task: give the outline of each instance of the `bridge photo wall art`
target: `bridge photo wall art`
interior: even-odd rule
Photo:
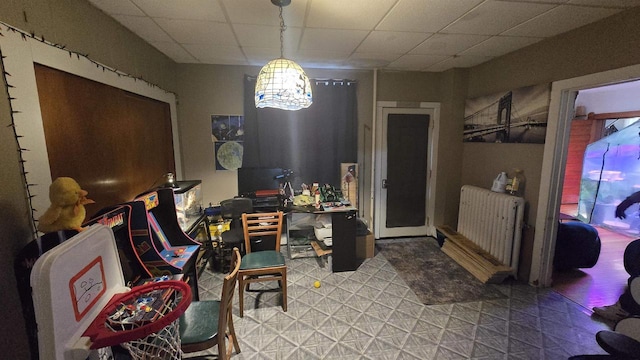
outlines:
[[[551,84],[542,84],[520,88],[502,93],[465,100],[464,142],[516,143],[544,143],[546,132],[551,88]]]

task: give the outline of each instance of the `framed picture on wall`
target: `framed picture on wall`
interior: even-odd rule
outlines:
[[[244,131],[244,116],[236,115],[211,115],[211,134],[215,149],[215,170],[236,170],[242,166]]]
[[[504,92],[466,100],[465,105],[464,133],[463,137],[465,142],[520,143],[544,143],[546,134],[550,97],[550,84],[533,85]]]
[[[243,142],[239,141],[215,141],[215,162],[216,170],[236,170],[242,166],[243,148]]]
[[[244,116],[236,115],[211,115],[212,141],[244,141]]]

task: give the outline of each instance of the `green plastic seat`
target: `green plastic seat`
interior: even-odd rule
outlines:
[[[220,308],[220,301],[210,300],[212,301],[196,301],[191,304],[179,320],[181,343],[186,344],[202,343],[212,341],[216,338],[218,331],[218,316]],[[207,319],[207,321],[199,321],[202,319]],[[211,315],[216,313],[216,317]]]
[[[188,353],[201,351],[218,345],[218,358],[224,360],[229,359],[234,348],[237,353],[241,353],[233,325],[232,306],[232,300],[241,265],[239,248],[234,248],[231,262],[232,270],[224,279],[222,293],[220,301],[210,300],[192,302],[185,312],[179,319],[179,325],[181,348],[184,353]]]
[[[281,252],[277,252],[272,250],[267,250],[263,251],[255,252],[245,255],[242,259],[240,270],[258,269],[277,266],[285,266],[285,257]]]

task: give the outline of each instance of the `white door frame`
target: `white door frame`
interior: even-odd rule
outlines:
[[[535,231],[532,262],[529,283],[535,286],[547,287],[551,286],[555,248],[556,235],[558,224],[558,213],[560,208],[562,185],[566,161],[571,119],[573,118],[575,99],[579,90],[639,79],[640,75],[640,64],[627,67],[554,82],[552,86],[547,129],[544,150]]]
[[[374,178],[374,207],[373,228],[375,238],[380,238],[382,221],[380,217],[382,206],[386,206],[386,199],[381,195],[382,191],[382,174],[383,158],[382,147],[384,134],[383,129],[384,120],[383,111],[390,109],[428,109],[434,112],[429,124],[428,145],[427,174],[428,177],[427,186],[426,212],[427,216],[427,235],[436,236],[436,231],[433,222],[435,211],[435,197],[437,166],[437,154],[439,133],[440,103],[434,102],[426,102],[412,103],[389,101],[376,101],[375,137],[374,140],[375,163],[374,167],[375,171]]]

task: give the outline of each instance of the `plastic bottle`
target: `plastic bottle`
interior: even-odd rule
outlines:
[[[496,178],[493,183],[493,185],[491,189],[492,191],[497,192],[504,193],[507,181],[507,176],[506,172],[501,172]]]
[[[524,195],[525,178],[524,175],[523,170],[519,169],[514,169],[514,175],[511,179],[510,186],[506,186],[509,191],[509,194],[520,197]]]
[[[319,189],[316,189],[314,196],[315,203],[315,207],[318,208],[319,208],[320,204],[320,193]]]

